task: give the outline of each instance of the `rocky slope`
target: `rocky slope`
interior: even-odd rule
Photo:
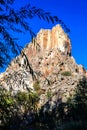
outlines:
[[[13,60],[10,64],[6,71],[0,75],[0,87],[9,91],[12,91],[12,93],[16,93],[19,91],[26,91],[31,89],[32,91],[36,91],[38,94],[40,98],[38,105],[38,109],[39,108],[45,104],[47,105],[49,102],[50,106],[49,110],[51,110],[58,105],[59,98],[60,100],[61,98],[62,102],[66,102],[69,97],[73,97],[76,87],[79,81],[83,76],[87,76],[87,72],[86,71],[82,65],[77,65],[74,58],[71,55],[71,43],[69,38],[60,25],[56,25],[56,26],[51,29],[53,30],[47,30],[41,29],[39,33],[37,34],[36,38],[23,49],[20,55]]]

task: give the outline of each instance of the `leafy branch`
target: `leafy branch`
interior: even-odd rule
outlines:
[[[25,31],[29,31],[31,38],[32,39],[36,36],[34,32],[30,26],[31,25],[27,22],[29,18],[30,19],[33,20],[34,17],[38,17],[39,19],[47,21],[49,24],[49,22],[53,23],[58,22],[69,32],[69,30],[62,20],[60,20],[57,16],[53,16],[48,12],[46,12],[42,9],[38,8],[34,6],[31,6],[29,2],[29,4],[25,6],[20,8],[19,10],[15,10],[12,6],[13,5],[15,0],[1,0],[0,3],[0,44],[1,42],[0,51],[1,49],[0,54],[0,67],[1,67],[6,64],[8,64],[10,60],[12,55],[16,56],[17,55],[20,53],[21,47],[18,43],[16,38],[13,36],[11,32],[16,33],[16,34],[19,33],[24,33]],[[5,61],[7,61],[7,57],[9,57],[8,60],[8,62]],[[4,45],[4,49],[3,47]]]

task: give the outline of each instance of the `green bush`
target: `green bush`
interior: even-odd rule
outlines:
[[[7,110],[8,109],[9,111],[10,107],[12,107],[14,105],[15,101],[13,97],[10,95],[12,94],[4,90],[0,89],[0,110],[2,111],[3,110]]]
[[[31,108],[34,113],[36,109],[36,105],[39,99],[37,93],[29,91],[30,92],[19,92],[15,95],[13,96],[11,93],[4,90],[0,89],[0,130],[3,129],[5,129],[6,127],[6,130],[7,130],[9,129],[10,130],[10,127],[12,124],[13,123],[14,125],[14,121],[18,121],[17,120],[21,121],[22,117],[22,116],[24,113],[27,114],[26,112],[30,112],[31,110]],[[7,129],[7,126],[9,128]]]
[[[47,92],[47,98],[50,99],[52,95],[51,91],[49,89]]]
[[[37,79],[37,82],[36,80],[33,86],[35,91],[41,90],[40,89],[40,83]]]
[[[71,72],[69,71],[65,71],[61,73],[63,76],[71,76]]]
[[[16,96],[16,101],[22,103],[29,100],[28,97],[28,93],[26,92],[18,92]]]

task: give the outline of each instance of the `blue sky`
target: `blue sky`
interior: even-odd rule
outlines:
[[[82,64],[87,70],[87,53],[86,55],[87,49],[87,0],[16,0],[13,7],[18,9],[19,7],[24,5],[30,2],[33,7],[33,5],[35,6],[43,9],[48,12],[49,12],[53,15],[55,15],[59,17],[59,18],[63,20],[63,22],[69,27],[71,31],[69,35],[71,40],[72,48],[72,54],[76,60],[77,63],[80,64]],[[33,18],[35,19],[29,20],[29,24],[30,24],[32,28],[35,32],[36,33],[42,28],[50,28],[58,23],[53,24],[49,24],[45,21],[41,20],[37,18]],[[19,43],[22,43],[20,44],[25,45],[25,43],[28,43],[30,39],[29,38],[29,34],[27,31],[26,34],[22,34],[18,36],[19,38]]]

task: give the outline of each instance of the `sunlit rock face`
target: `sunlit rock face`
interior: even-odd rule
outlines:
[[[35,40],[35,44],[34,45],[36,46],[33,46],[29,45],[29,49],[30,47],[32,52],[29,53],[33,54],[32,53],[34,54],[37,48],[38,50],[39,48],[39,51],[43,52],[48,50],[49,51],[53,49],[55,49],[65,54],[69,54],[70,56],[71,52],[71,45],[70,40],[67,35],[64,31],[60,25],[56,25],[56,26],[51,29],[52,30],[48,29],[41,29],[40,32],[39,32],[34,40]]]
[[[78,65],[73,57],[72,55],[71,57],[71,45],[70,40],[68,36],[64,31],[60,25],[55,25],[51,30],[47,29],[41,29],[35,38],[28,44],[26,46],[22,51],[21,54],[12,61],[4,73],[0,75],[0,87],[5,89],[9,91],[11,90],[12,91],[15,93],[18,91],[26,91],[30,89],[33,91],[35,91],[33,86],[36,80],[37,81],[38,80],[40,84],[40,91],[43,92],[43,91],[45,92],[40,94],[40,99],[39,106],[41,106],[45,104],[48,101],[47,97],[47,93],[50,89],[51,94],[55,96],[52,97],[52,102],[49,104],[54,104],[53,107],[57,104],[58,98],[61,98],[61,99],[64,103],[69,97],[70,96],[72,97],[79,81],[83,76],[87,76],[87,72],[86,71],[83,67],[82,65]]]
[[[45,76],[49,75],[49,74],[53,73],[54,70],[57,69],[56,66],[58,63],[58,62],[62,62],[63,61],[68,57],[71,55],[71,46],[70,39],[69,39],[67,34],[64,31],[60,25],[56,25],[56,26],[51,29],[52,30],[46,29],[41,29],[37,35],[35,39],[32,40],[34,41],[29,44],[28,45],[24,50],[25,54],[27,55],[28,59],[32,65],[33,69],[37,70],[40,73]]]
[[[51,29],[53,30],[47,30],[41,29],[39,33],[37,34],[36,41],[40,46],[42,51],[46,50],[55,49],[53,48],[60,50],[62,52],[70,54],[71,52],[71,47],[70,40],[66,34],[64,32],[61,26],[60,25],[56,25],[56,26]]]

